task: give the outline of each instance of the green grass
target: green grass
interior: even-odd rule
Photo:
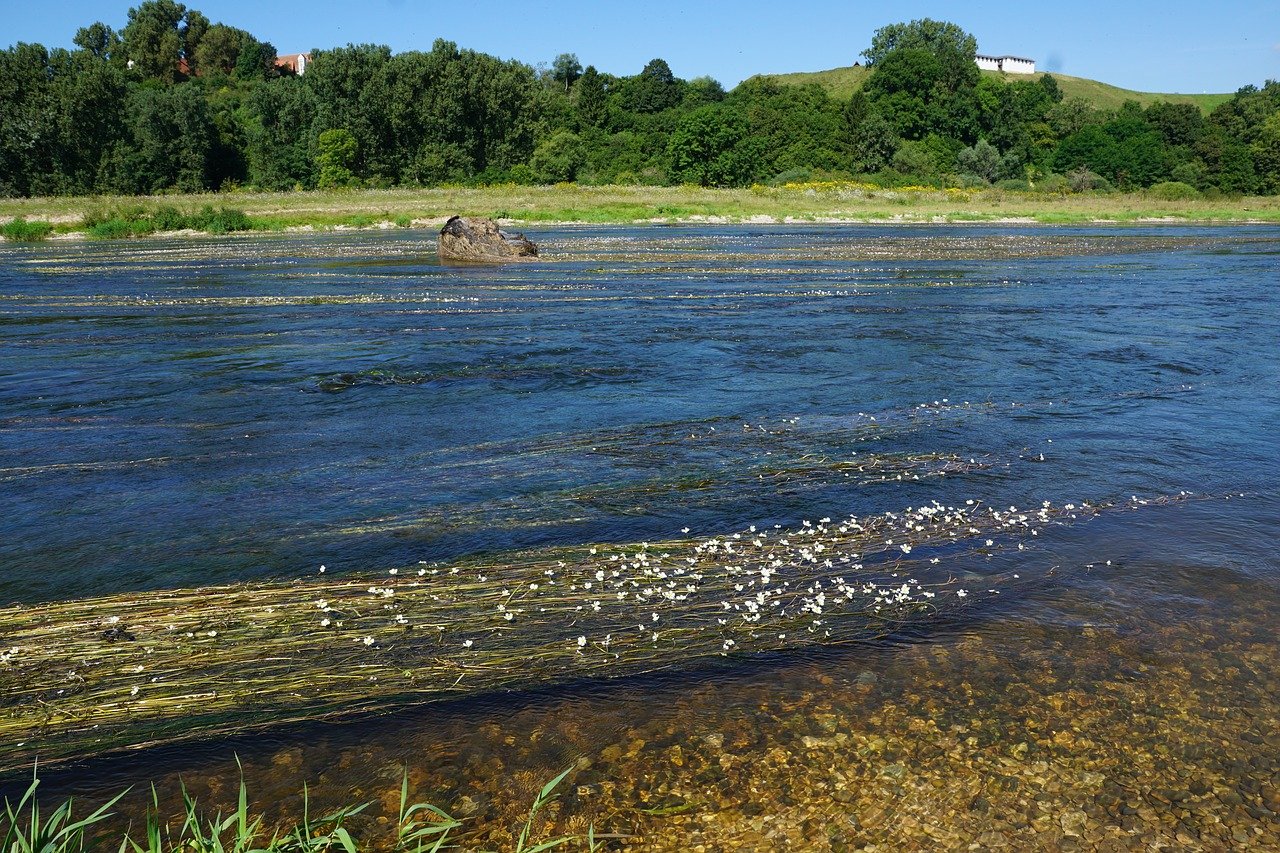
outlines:
[[[817,182],[798,186],[713,189],[696,187],[602,186],[563,185],[535,187],[508,185],[490,187],[262,193],[237,192],[234,196],[72,197],[0,200],[0,228],[44,227],[29,220],[37,217],[58,233],[79,233],[102,239],[133,237],[188,228],[211,233],[381,227],[438,227],[452,214],[512,219],[526,223],[614,223],[700,221],[745,221],[757,216],[762,221],[980,221],[1003,218],[1026,218],[1045,223],[1175,218],[1188,221],[1280,221],[1280,197],[1179,197],[1168,187],[1149,192],[1068,194],[988,188],[949,192],[927,188],[870,187],[856,192],[841,191],[839,184]],[[216,203],[234,198],[235,209]]]
[[[37,796],[40,781],[37,774],[15,805],[6,798],[0,818],[0,850],[4,853],[80,853],[87,850],[117,850],[121,853],[326,853],[332,851],[392,850],[401,853],[437,853],[445,848],[451,834],[465,825],[435,805],[421,802],[410,804],[408,772],[403,777],[393,838],[374,821],[365,821],[363,834],[349,824],[373,803],[346,805],[315,819],[310,813],[309,792],[304,784],[302,814],[294,823],[268,829],[262,816],[251,813],[246,785],[241,778],[235,808],[225,815],[219,811],[210,816],[183,785],[181,792],[182,810],[176,825],[166,820],[154,785],[139,834],[130,825],[118,833],[105,828],[114,808],[129,791],[122,792],[81,819],[74,818],[74,799],[67,799],[51,811],[43,810]],[[563,835],[537,841],[538,814],[557,797],[556,790],[573,769],[572,765],[544,785],[537,793],[516,841],[513,853],[541,853],[575,844],[591,852],[599,849],[593,825],[585,836]]]
[[[1145,107],[1158,101],[1194,104],[1206,113],[1233,96],[1229,93],[1200,94],[1150,93],[1125,89],[1090,79],[1051,72],[1066,98],[1081,97],[1098,109],[1115,110],[1127,100],[1135,100]],[[759,76],[786,85],[816,84],[823,88],[831,98],[844,101],[864,86],[872,71],[864,66],[855,66],[812,72],[801,72]],[[981,71],[985,75],[1006,80],[1035,79],[1039,77],[1039,72],[1033,77],[1006,74],[995,71]]]

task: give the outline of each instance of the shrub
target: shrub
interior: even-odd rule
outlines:
[[[996,182],[995,187],[1002,190],[1027,191],[1031,189],[1030,183],[1024,179],[1005,179]]]
[[[18,242],[36,242],[46,239],[54,228],[48,221],[27,221],[20,216],[0,226],[0,235],[8,240]]]
[[[169,205],[165,205],[158,208],[150,217],[156,229],[160,231],[172,231],[181,230],[188,227],[188,218],[174,207]]]
[[[803,183],[809,181],[812,175],[812,170],[808,167],[795,167],[781,172],[776,175],[767,182],[769,186],[781,186],[792,183]]]
[[[1154,184],[1147,190],[1147,194],[1153,198],[1166,201],[1175,201],[1200,198],[1202,194],[1196,188],[1180,181],[1168,181]]]
[[[122,218],[112,218],[97,222],[88,228],[88,234],[91,238],[100,239],[118,239],[136,236],[143,236],[154,233],[155,228],[150,220],[130,220]]]
[[[252,225],[250,219],[242,210],[231,208],[220,208],[216,210],[210,205],[205,205],[200,212],[187,218],[188,227],[214,234],[223,234],[231,232],[251,230]]]
[[[1112,187],[1111,183],[1105,178],[1083,166],[1078,169],[1069,173],[1067,179],[1072,192],[1083,192],[1095,190],[1104,191],[1110,191]]]

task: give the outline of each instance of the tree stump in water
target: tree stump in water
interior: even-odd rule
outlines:
[[[538,251],[537,246],[522,234],[502,231],[494,220],[486,218],[453,216],[445,224],[440,232],[438,240],[438,255],[442,261],[498,262],[537,257]]]

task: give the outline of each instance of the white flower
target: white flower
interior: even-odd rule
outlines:
[[[957,590],[957,591],[956,595],[959,597],[963,597],[967,596],[968,592],[962,589],[961,590]]]
[[[902,544],[900,547],[904,554],[908,554],[911,552],[912,548],[909,544]]]
[[[468,648],[468,649],[472,647],[474,643],[473,639],[468,639],[463,642],[464,647]]]
[[[585,636],[579,636],[577,639],[577,644],[579,648],[585,647],[587,640]]]
[[[327,618],[323,618],[320,622],[321,627],[327,627],[331,624],[331,620]]]
[[[370,646],[374,644],[374,638],[371,636],[366,636],[362,639],[363,645]]]

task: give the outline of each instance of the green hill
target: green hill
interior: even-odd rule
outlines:
[[[1158,101],[1194,104],[1206,113],[1233,96],[1229,93],[1211,94],[1144,93],[1116,87],[1090,79],[1053,73],[1066,98],[1081,97],[1100,109],[1116,109],[1126,100],[1134,100],[1145,106]],[[785,85],[818,84],[833,98],[845,100],[864,85],[872,70],[864,66],[853,66],[814,72],[801,72],[756,76]],[[1007,79],[1027,79],[1019,75],[1011,75],[993,71],[982,71],[984,75]]]

